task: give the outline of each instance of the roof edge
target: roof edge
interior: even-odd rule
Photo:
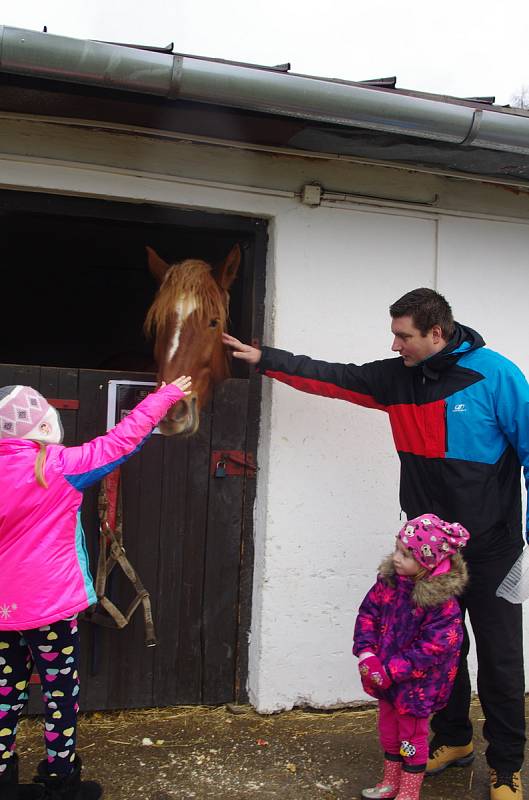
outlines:
[[[174,100],[182,99],[364,129],[381,131],[449,143],[462,147],[472,146],[529,155],[529,117],[466,103],[462,104],[406,94],[396,94],[369,86],[269,71],[251,66],[127,47],[120,45],[78,39],[0,25],[0,72],[98,86],[104,88],[154,95]]]

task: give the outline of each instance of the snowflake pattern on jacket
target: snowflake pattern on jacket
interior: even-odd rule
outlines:
[[[453,555],[451,572],[417,581],[395,573],[391,556],[385,559],[380,568],[377,580],[362,602],[355,624],[353,654],[357,656],[366,651],[375,652],[393,682],[387,690],[373,689],[372,696],[390,701],[399,714],[407,714],[420,718],[426,717],[447,705],[457,672],[463,635],[462,613],[456,597],[462,593],[468,581],[467,569],[461,553]]]

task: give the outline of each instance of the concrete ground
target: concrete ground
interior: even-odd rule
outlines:
[[[253,798],[292,800],[354,800],[360,798],[360,789],[377,783],[381,759],[377,738],[375,709],[371,707],[325,712],[299,710],[261,717],[248,706],[230,707],[183,707],[81,715],[78,751],[85,764],[85,777],[98,779],[104,784],[106,800],[155,800],[223,798],[242,800]],[[476,730],[476,760],[470,768],[448,770],[439,777],[427,779],[422,794],[423,800],[486,800],[488,796],[487,769],[483,755],[484,745],[480,733],[483,721],[481,709],[476,700],[471,710]],[[18,742],[22,780],[30,780],[35,763],[42,757],[42,719],[30,718],[22,721]]]

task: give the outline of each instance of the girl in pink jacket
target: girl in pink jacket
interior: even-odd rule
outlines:
[[[81,446],[65,447],[60,444],[63,432],[59,415],[35,389],[25,386],[0,387],[0,797],[4,800],[27,798],[51,798],[65,800],[97,800],[103,792],[97,782],[81,781],[81,761],[75,751],[79,685],[79,637],[76,614],[96,602],[81,523],[80,510],[84,489],[98,481],[139,449],[168,409],[190,392],[191,379],[182,377],[148,396],[110,432]],[[39,672],[45,706],[45,739],[48,759],[40,763],[34,785],[19,786],[17,757],[15,751],[18,719],[28,699],[28,685],[34,664]]]
[[[462,593],[468,580],[466,567],[460,552],[470,537],[468,531],[458,523],[448,523],[433,514],[425,514],[407,522],[398,533],[394,552],[381,564],[377,581],[361,603],[355,627],[353,652],[359,659],[359,669],[364,690],[379,700],[379,735],[384,754],[384,776],[377,786],[361,791],[362,798],[418,800],[428,757],[428,717],[447,704],[457,671],[463,637],[462,614],[456,597]]]

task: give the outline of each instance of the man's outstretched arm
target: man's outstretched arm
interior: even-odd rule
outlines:
[[[318,395],[341,399],[367,407],[385,410],[385,404],[376,397],[381,394],[379,387],[383,384],[387,361],[381,361],[360,365],[328,362],[313,359],[304,355],[295,355],[287,351],[268,347],[259,349],[243,343],[229,334],[223,334],[223,341],[232,351],[232,356],[256,367],[260,373],[285,383],[299,390]]]

